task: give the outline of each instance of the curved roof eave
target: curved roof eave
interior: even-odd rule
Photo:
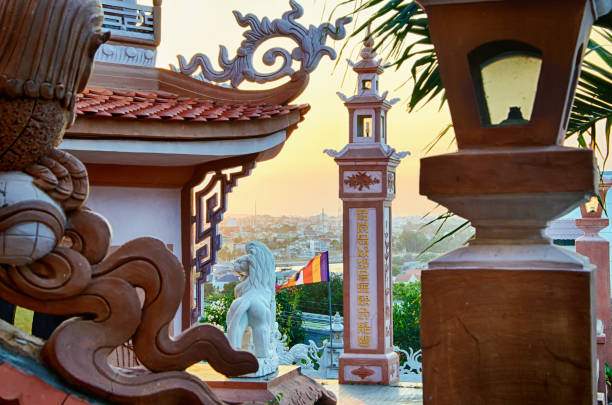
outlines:
[[[147,67],[123,65],[100,62],[96,62],[92,76],[88,83],[89,86],[113,88],[120,88],[170,92],[186,97],[210,99],[220,103],[278,104],[286,104],[296,99],[307,87],[309,80],[309,76],[300,72],[296,73],[289,81],[275,88],[262,90],[242,90],[210,84],[183,74],[165,69]]]
[[[60,148],[74,155],[87,164],[137,165],[150,166],[191,166],[232,157],[259,154],[257,161],[266,160],[276,155],[281,149],[288,137],[287,131],[283,129],[265,136],[245,139],[217,140],[177,140],[173,141],[163,140],[88,138],[68,138],[63,141]]]
[[[156,120],[148,120],[108,119],[79,117],[74,124],[65,134],[65,139],[89,138],[102,139],[118,139],[164,140],[168,141],[177,140],[226,140],[252,138],[269,134],[296,126],[303,118],[303,111],[293,110],[287,114],[266,119],[241,121],[195,122]]]

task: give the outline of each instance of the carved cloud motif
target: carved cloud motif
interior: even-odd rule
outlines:
[[[348,185],[351,188],[357,189],[359,191],[363,191],[364,187],[369,190],[371,185],[379,184],[380,180],[376,178],[370,176],[365,172],[359,172],[350,176],[344,180],[344,184]]]

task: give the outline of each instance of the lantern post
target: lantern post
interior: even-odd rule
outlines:
[[[554,246],[542,235],[547,223],[586,201],[595,191],[595,165],[592,151],[562,147],[581,63],[593,22],[611,10],[611,0],[497,0],[417,0],[427,13],[432,41],[436,49],[441,78],[445,88],[459,151],[421,159],[420,192],[471,222],[477,233],[468,245],[433,260],[422,274],[421,340],[423,351],[424,404],[594,404],[596,391],[595,320],[595,279],[592,266],[584,257]]]

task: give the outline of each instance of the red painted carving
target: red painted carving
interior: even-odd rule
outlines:
[[[286,379],[280,383],[275,385],[271,390],[274,395],[282,394],[281,403],[301,405],[322,404],[334,405],[337,401],[335,394],[329,390],[326,389],[308,376],[300,375],[290,379]]]
[[[52,149],[47,155],[42,157],[39,161],[27,167],[24,171],[36,179],[33,183],[60,203],[64,209],[69,210],[75,209],[81,207],[86,200],[89,192],[89,185],[87,172],[83,163],[68,153],[57,149]]]
[[[15,8],[13,0],[0,0],[0,20],[9,22],[8,35],[0,36],[0,59],[6,60],[0,71],[0,139],[1,170],[23,170],[32,177],[34,185],[59,205],[40,200],[27,200],[3,205],[0,209],[0,233],[22,224],[35,224],[51,231],[57,247],[44,250],[40,256],[2,256],[0,267],[0,297],[9,302],[35,311],[73,317],[60,325],[45,344],[42,354],[46,364],[71,383],[93,392],[112,402],[170,404],[221,404],[205,383],[182,371],[200,360],[207,360],[214,369],[230,377],[256,371],[259,365],[253,354],[233,350],[222,332],[209,324],[194,327],[173,339],[169,338],[169,327],[183,294],[185,280],[182,265],[160,240],[140,238],[127,243],[107,257],[111,232],[105,218],[84,208],[88,193],[87,174],[81,162],[67,153],[51,148],[60,141],[73,113],[75,95],[85,87],[96,48],[108,37],[99,30],[102,19],[101,7],[96,0],[78,0],[32,1]],[[125,370],[110,367],[108,358],[115,348],[131,340],[136,358],[145,368]],[[42,111],[27,111],[28,102],[33,100],[34,109],[41,107]],[[142,308],[137,289],[145,292]],[[6,141],[11,134],[19,133],[10,143]],[[4,55],[2,49],[18,50]],[[53,76],[54,82],[44,81]]]
[[[361,378],[362,380],[374,374],[374,371],[369,368],[362,366],[360,366],[360,367],[351,371],[352,374],[357,376]]]
[[[89,76],[93,63],[92,57],[97,47],[108,39],[109,34],[101,32],[102,10],[97,1],[55,1],[51,7],[48,2],[38,1],[25,3],[4,0],[0,2],[0,19],[3,23],[0,41],[0,58],[3,62],[0,66],[0,125],[2,132],[0,139],[0,170],[21,170],[48,154],[59,142],[66,127],[70,125],[74,116],[73,109],[78,92],[82,90]],[[65,38],[57,38],[63,27],[69,24],[71,29],[62,32]]]
[[[380,180],[369,176],[366,172],[358,172],[358,173],[350,176],[344,180],[344,184],[346,184],[350,187],[359,190],[357,191],[362,191],[364,187],[367,189],[369,189],[371,185],[378,184],[380,183]]]
[[[61,325],[48,340],[43,352],[46,362],[68,379],[101,394],[112,392],[112,398],[119,400],[156,394],[171,402],[174,389],[189,391],[204,404],[211,396],[206,385],[186,374],[173,374],[169,372],[182,370],[200,360],[206,360],[218,371],[227,375],[237,375],[258,369],[257,362],[250,353],[233,351],[222,332],[212,326],[204,325],[192,328],[175,340],[169,338],[168,326],[178,307],[184,287],[184,279],[181,265],[172,253],[166,249],[162,242],[149,238],[141,238],[128,243],[100,263],[89,260],[103,256],[109,247],[99,243],[111,232],[103,218],[87,211],[75,210],[68,218],[76,217],[77,228],[70,228],[65,237],[78,236],[80,251],[58,247],[51,253],[29,266],[0,266],[0,296],[12,303],[37,311],[62,315],[84,315]],[[137,377],[122,375],[112,371],[106,360],[113,348],[121,345],[132,338],[135,352],[139,361],[148,369],[157,373],[143,373]],[[140,308],[136,287],[142,288],[146,295],[144,307]],[[90,221],[82,223],[77,219],[82,215],[89,216]],[[159,389],[159,380],[169,379],[163,389]],[[10,224],[0,226],[0,232],[10,228]],[[0,218],[4,212],[7,208],[0,210]]]

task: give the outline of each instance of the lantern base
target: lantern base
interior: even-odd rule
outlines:
[[[548,146],[546,147],[514,148],[504,148],[480,150],[463,150],[456,153],[429,157],[421,159],[420,182],[420,193],[429,197],[440,196],[477,195],[564,192],[580,192],[592,194],[596,191],[596,168],[592,150],[570,148],[558,146]]]
[[[374,384],[389,385],[399,383],[399,357],[394,351],[386,354],[367,354],[345,353],[340,356],[339,363],[339,380],[340,384]]]
[[[593,404],[595,396],[596,370],[594,315],[595,310],[593,273],[588,269],[570,271],[525,269],[519,270],[493,270],[483,269],[424,270],[422,274],[422,298],[421,342],[423,349],[423,364],[424,404]]]

